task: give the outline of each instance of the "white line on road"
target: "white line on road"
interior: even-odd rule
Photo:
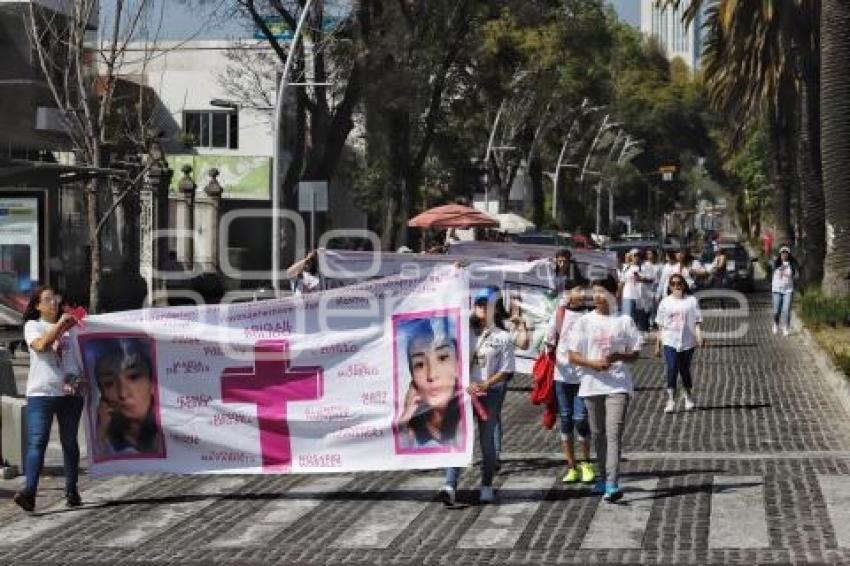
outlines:
[[[601,499],[581,545],[581,549],[628,549],[641,548],[654,500],[644,496],[634,497],[634,491],[655,492],[658,481],[657,477],[629,482],[622,485],[624,493],[624,504],[608,504]]]
[[[713,481],[708,546],[714,549],[736,549],[769,548],[769,542],[763,488],[763,478],[759,476],[715,476]]]
[[[324,476],[313,478],[287,491],[285,498],[263,505],[252,514],[235,525],[218,539],[212,542],[210,546],[219,548],[232,547],[263,546],[267,544],[276,536],[323,503],[321,495],[335,492],[354,479],[349,476]]]
[[[153,538],[168,529],[214,504],[219,500],[215,495],[223,495],[246,484],[249,479],[241,477],[223,476],[214,479],[206,480],[187,497],[198,496],[212,496],[208,498],[172,504],[160,504],[136,516],[133,522],[124,528],[119,528],[105,536],[97,545],[107,547],[135,547]]]
[[[457,547],[463,549],[510,549],[514,547],[544,498],[553,481],[551,477],[518,477],[510,477],[499,489],[499,504],[484,506],[479,516],[458,542]]]
[[[377,502],[339,537],[332,545],[337,548],[359,548],[382,549],[388,548],[395,538],[428,506],[436,490],[444,484],[444,476],[422,476],[409,479],[389,491],[424,491],[430,495],[426,500],[401,499]]]
[[[41,535],[51,530],[79,521],[91,512],[112,500],[118,499],[140,488],[144,485],[158,480],[149,476],[118,476],[103,480],[90,482],[80,493],[85,505],[79,508],[69,509],[65,507],[64,499],[42,510],[37,509],[36,515],[27,515],[16,521],[0,528],[0,546],[6,546],[20,543]]]
[[[818,479],[821,491],[825,500],[830,521],[834,529],[837,543],[839,547],[850,548],[850,476],[837,476],[819,475]]]

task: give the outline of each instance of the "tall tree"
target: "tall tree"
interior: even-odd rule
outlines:
[[[56,106],[66,119],[66,131],[70,139],[78,165],[89,167],[92,174],[85,182],[84,197],[89,253],[89,310],[96,313],[100,307],[101,265],[101,238],[108,221],[126,198],[136,189],[145,169],[138,171],[131,177],[125,177],[109,203],[106,193],[106,169],[119,152],[136,157],[146,152],[153,140],[150,129],[152,106],[142,86],[123,85],[135,108],[130,112],[116,103],[115,96],[121,79],[131,64],[127,60],[127,51],[130,44],[140,38],[141,28],[150,23],[150,0],[116,0],[114,8],[100,24],[104,26],[103,43],[99,45],[89,40],[90,31],[100,17],[98,0],[59,0],[52,10],[31,2],[27,22],[37,62]],[[141,60],[131,62],[134,69],[143,68],[151,54],[150,50],[142,53]],[[149,38],[152,46],[157,38]]]
[[[821,145],[826,213],[826,251],[823,287],[825,292],[834,296],[850,296],[850,3],[843,0],[823,0],[821,17],[822,65],[821,84]]]

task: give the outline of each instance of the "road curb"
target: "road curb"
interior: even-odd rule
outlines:
[[[803,342],[808,348],[814,359],[819,372],[832,387],[839,401],[850,417],[850,379],[840,370],[836,367],[829,354],[823,349],[815,338],[802,322],[797,313],[793,311],[791,324],[792,328],[798,332]]]

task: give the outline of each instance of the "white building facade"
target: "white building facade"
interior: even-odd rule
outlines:
[[[656,40],[669,59],[680,58],[693,70],[699,70],[702,50],[701,30],[704,19],[704,13],[700,13],[690,25],[686,26],[682,21],[683,14],[690,5],[690,0],[682,0],[678,8],[664,7],[657,6],[657,0],[641,0],[640,28],[643,34]]]

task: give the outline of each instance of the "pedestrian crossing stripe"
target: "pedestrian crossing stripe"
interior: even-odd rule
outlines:
[[[284,491],[281,498],[264,503],[211,540],[198,543],[209,548],[256,548],[275,543],[286,531],[324,506],[344,505],[349,499],[338,496],[357,477],[351,475],[313,476]],[[533,520],[559,479],[538,475],[508,475],[497,490],[497,504],[471,508],[475,516],[458,536],[456,548],[463,550],[499,550],[516,548],[523,534],[534,525]],[[425,510],[439,503],[435,494],[443,480],[442,474],[415,474],[383,489],[400,495],[372,503],[350,523],[342,524],[340,534],[333,536],[332,548],[356,550],[391,548]],[[710,492],[711,503],[708,520],[708,548],[712,550],[771,549],[763,476],[714,476]],[[95,546],[103,548],[132,548],[151,543],[178,526],[201,520],[204,511],[251,481],[249,476],[219,476],[206,478],[187,493],[186,501],[157,506],[148,504],[121,526],[99,536]],[[658,477],[627,477],[621,486],[625,494],[622,504],[604,504],[599,497],[578,547],[583,550],[650,548],[651,544],[645,539],[654,504],[663,494]],[[90,482],[81,493],[87,505],[78,509],[64,509],[64,500],[31,515],[23,515],[0,527],[0,547],[21,546],[57,533],[96,514],[116,512],[107,505],[160,480],[156,477],[122,476]],[[850,548],[850,476],[820,475],[817,479],[825,505],[824,525],[832,525],[838,548]],[[567,490],[587,498],[589,486],[576,486]],[[557,499],[546,504],[561,505]]]

